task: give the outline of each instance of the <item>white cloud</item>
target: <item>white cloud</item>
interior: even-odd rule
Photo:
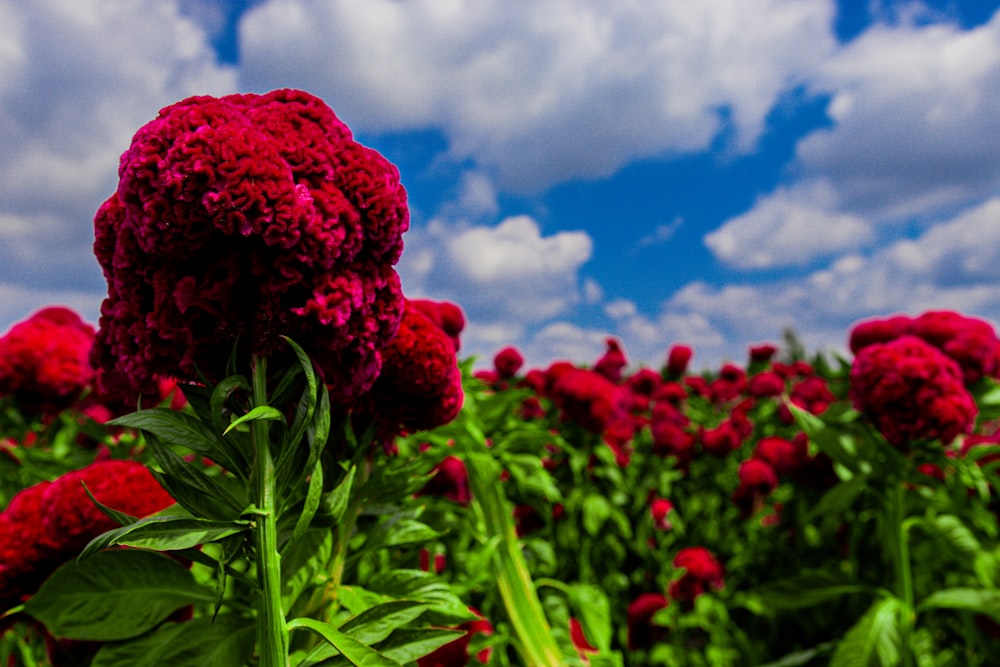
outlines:
[[[271,0],[245,14],[240,27],[244,83],[258,90],[285,84],[305,88],[324,97],[352,128],[372,132],[429,127],[443,129],[455,160],[469,159],[496,174],[504,190],[540,191],[554,183],[574,178],[607,176],[635,158],[708,149],[723,129],[722,109],[731,124],[733,150],[751,151],[764,130],[766,116],[783,93],[807,81],[807,76],[834,47],[831,25],[834,9],[830,0],[706,0],[694,3],[608,3],[597,0],[557,0],[541,3],[494,0],[409,0],[350,0],[332,3],[315,0]]]
[[[94,212],[116,185],[119,156],[127,148],[133,133],[166,105],[196,93],[218,94],[235,91],[235,71],[218,65],[201,27],[179,13],[175,2],[101,2],[97,0],[41,0],[29,3],[0,3],[0,170],[0,263],[8,280],[32,286],[24,294],[42,298],[64,294],[76,302],[90,302],[91,296],[81,297],[76,290],[92,290],[95,298],[104,292],[104,282],[92,253]]]
[[[827,257],[863,247],[875,240],[870,224],[859,216],[838,211],[835,202],[836,195],[829,186],[817,183],[802,185],[790,190],[782,189],[760,198],[751,210],[727,221],[719,228],[704,237],[704,241],[716,258],[728,265],[742,269],[765,269],[793,265],[804,266],[819,257]]]

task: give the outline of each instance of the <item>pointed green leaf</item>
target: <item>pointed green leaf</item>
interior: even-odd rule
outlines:
[[[873,588],[854,579],[837,573],[824,570],[807,570],[793,576],[758,588],[750,593],[758,598],[766,608],[777,610],[794,610],[816,605],[828,600],[851,594],[866,593],[874,593]]]
[[[403,664],[410,664],[464,635],[465,631],[433,628],[427,629],[416,629],[404,628],[394,631],[390,637],[375,647],[382,655]],[[343,655],[331,658],[331,651],[317,651],[299,666],[310,667],[322,663],[323,667],[346,667],[352,664]]]
[[[964,524],[960,518],[954,515],[939,515],[933,519],[933,527],[936,533],[946,541],[958,552],[964,556],[974,558],[983,551],[979,541],[968,527]]]
[[[102,647],[93,660],[90,667],[231,667],[245,667],[253,655],[255,628],[253,622],[240,617],[221,615],[216,618],[200,618],[182,623],[169,625],[141,638],[125,642],[109,643]]]
[[[80,558],[91,555],[95,550],[117,545],[164,551],[181,550],[216,541],[235,534],[249,530],[250,521],[215,521],[196,517],[178,516],[151,516],[124,527],[109,532],[91,541],[81,554]]]
[[[281,554],[282,588],[282,605],[285,610],[291,609],[298,598],[316,579],[324,571],[332,554],[333,534],[329,529],[321,530],[314,529],[306,532],[299,538],[288,543]]]
[[[427,603],[410,600],[394,600],[371,608],[348,620],[339,627],[339,631],[369,645],[375,644],[385,639],[395,630],[419,617],[428,607]]]
[[[965,588],[951,588],[938,591],[924,598],[918,606],[918,612],[934,608],[944,608],[968,611],[985,614],[1000,620],[1000,590],[996,590]]]
[[[335,523],[339,523],[343,516],[348,506],[351,496],[352,488],[356,470],[356,466],[352,465],[338,485],[333,490],[322,497],[322,510],[324,515]]]
[[[198,464],[187,462],[173,451],[160,443],[154,435],[146,438],[151,451],[163,473],[153,470],[154,475],[168,493],[183,507],[197,516],[219,519],[231,519],[237,517],[249,503],[246,498],[238,498],[223,482],[223,477],[210,477],[199,469]],[[239,492],[243,490],[234,486]]]
[[[253,408],[245,414],[232,421],[222,434],[225,435],[238,426],[246,423],[258,421],[284,421],[284,415],[277,409],[271,406],[265,405]]]
[[[164,445],[182,447],[216,462],[229,470],[241,469],[229,453],[229,449],[213,431],[210,427],[194,416],[187,413],[166,408],[155,408],[140,411],[111,420],[108,424],[133,428],[154,436]]]
[[[176,561],[166,556],[153,552],[130,549],[99,552],[79,566],[74,560],[59,568],[25,604],[25,611],[44,625],[56,637],[87,640],[110,641],[132,638],[146,632],[181,607],[198,602],[212,602],[214,594],[196,583],[190,572]]]
[[[299,618],[289,622],[287,626],[289,630],[304,628],[314,631],[325,639],[356,667],[402,667],[401,663],[385,656],[374,649],[339,631],[328,624],[310,618]]]
[[[897,598],[889,597],[875,601],[862,617],[844,636],[838,644],[830,663],[830,667],[890,667],[898,664],[903,649],[899,625],[902,604]]]
[[[791,412],[797,424],[806,434],[810,440],[832,459],[855,473],[859,471],[859,462],[855,453],[846,448],[841,440],[841,434],[835,429],[830,427],[819,417],[789,402],[787,406]]]

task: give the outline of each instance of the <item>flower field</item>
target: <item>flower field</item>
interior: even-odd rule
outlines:
[[[326,105],[303,91],[287,91],[178,101],[141,129],[122,158],[119,187],[95,215],[95,250],[110,287],[96,325],[57,305],[31,313],[0,338],[0,664],[191,667],[561,665],[765,666],[1000,665],[1000,540],[996,468],[1000,463],[1000,341],[987,321],[947,310],[861,321],[846,333],[851,358],[813,357],[765,343],[748,347],[746,358],[701,372],[691,370],[692,347],[665,340],[662,365],[631,365],[621,341],[609,339],[603,357],[528,369],[514,346],[480,362],[462,355],[463,314],[458,304],[406,298],[395,270],[409,218],[396,167],[355,141]]]

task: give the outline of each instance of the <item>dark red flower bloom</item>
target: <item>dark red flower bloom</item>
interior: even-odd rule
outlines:
[[[133,461],[105,460],[66,474],[51,482],[43,482],[17,493],[0,516],[0,609],[6,609],[33,594],[44,580],[59,566],[78,555],[92,538],[118,525],[95,506],[85,493],[84,484],[99,502],[116,510],[138,517],[147,516],[173,504],[173,499],[167,494],[143,465]]]
[[[915,442],[936,439],[948,444],[959,434],[971,432],[978,409],[973,399],[964,386],[962,370],[955,361],[921,338],[905,336],[886,343],[877,343],[866,346],[857,355],[852,366],[850,396],[855,407],[873,422],[891,444],[904,448]]]
[[[454,346],[456,352],[460,351],[460,334],[464,329],[466,322],[462,309],[456,304],[446,301],[436,301],[425,299],[413,299],[408,302],[422,312],[437,326],[447,334]]]
[[[666,376],[671,379],[676,379],[680,377],[685,373],[693,355],[693,349],[689,346],[680,344],[676,344],[669,349],[665,370]]]
[[[0,396],[13,396],[23,409],[40,412],[47,415],[56,413],[72,404],[93,381],[94,373],[89,361],[95,330],[74,312],[64,307],[49,307],[38,311],[25,320],[14,325],[0,340]]]
[[[553,401],[560,409],[564,419],[577,423],[593,433],[603,433],[613,419],[627,412],[627,396],[623,390],[605,377],[593,371],[571,366],[560,371],[550,386],[550,395]]]
[[[715,428],[700,430],[699,439],[704,451],[713,456],[724,457],[740,447],[744,438],[743,431],[737,419],[731,418],[724,421]]]
[[[829,388],[827,380],[818,376],[807,376],[796,382],[790,391],[789,398],[793,404],[813,414],[821,414],[837,399]]]
[[[627,364],[627,360],[619,342],[609,337],[606,341],[606,351],[604,355],[595,362],[593,369],[597,373],[602,375],[612,382],[617,383],[621,381],[623,370]]]
[[[668,633],[667,628],[654,625],[651,620],[659,610],[666,608],[669,604],[668,598],[661,593],[643,593],[630,603],[627,610],[628,650],[639,650],[648,649],[663,639]]]
[[[764,371],[754,375],[750,379],[747,388],[748,395],[759,398],[779,396],[784,392],[785,386],[784,378],[772,371]]]
[[[733,364],[727,363],[720,370],[719,376],[711,383],[712,396],[714,401],[721,402],[731,401],[739,397],[747,388],[746,372],[741,368]]]
[[[402,432],[434,428],[449,422],[457,416],[464,399],[460,373],[453,346],[445,332],[439,328],[419,310],[407,301],[403,318],[396,336],[381,352],[382,369],[370,393],[370,404],[367,409],[378,423],[383,437],[390,437]]]
[[[512,346],[508,346],[500,350],[494,357],[494,366],[499,379],[509,379],[513,377],[522,366],[524,362],[523,357],[518,349]]]
[[[442,496],[462,505],[468,505],[473,498],[469,486],[468,475],[463,461],[459,457],[448,455],[435,467],[434,474],[417,496],[428,495]]]
[[[598,653],[597,647],[593,646],[585,636],[582,625],[578,619],[571,617],[569,622],[570,638],[578,653],[582,656],[589,653]]]
[[[791,441],[778,436],[768,436],[760,439],[753,452],[753,457],[767,462],[780,476],[793,475],[804,465],[808,457],[808,442],[804,433],[800,433]]]
[[[243,351],[273,356],[288,349],[281,336],[291,336],[313,356],[337,403],[348,403],[369,388],[380,370],[380,351],[396,333],[404,304],[394,265],[403,249],[402,235],[409,223],[406,196],[395,167],[376,152],[353,141],[350,131],[321,100],[305,92],[285,89],[269,93],[189,98],[163,109],[157,118],[139,129],[121,160],[118,189],[100,208],[95,218],[95,252],[109,284],[92,358],[104,389],[151,393],[157,374],[195,380],[201,372],[211,380],[222,378],[231,347],[238,341]]]
[[[776,353],[778,349],[777,347],[771,344],[762,344],[750,347],[749,352],[750,361],[757,363],[768,363]]]
[[[673,504],[670,500],[663,498],[654,498],[650,503],[650,513],[653,519],[655,527],[659,530],[670,530],[673,526],[669,519],[669,514],[674,508]]]
[[[733,493],[732,500],[741,510],[742,516],[747,517],[753,515],[762,507],[763,501],[778,485],[778,474],[772,465],[764,459],[752,458],[741,463],[738,471],[739,485]]]
[[[724,570],[711,551],[703,547],[690,547],[680,550],[673,561],[674,568],[683,569],[684,573],[679,578],[670,584],[670,598],[682,603],[691,604],[700,595],[711,590],[721,590],[724,586]]]

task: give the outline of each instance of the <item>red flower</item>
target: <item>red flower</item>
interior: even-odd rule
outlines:
[[[733,502],[739,507],[744,518],[753,515],[762,507],[764,499],[777,487],[778,481],[777,473],[770,463],[762,459],[753,458],[741,463],[738,471],[739,485],[732,495]]]
[[[837,399],[830,390],[826,380],[818,376],[807,376],[800,380],[792,387],[789,397],[793,404],[814,414],[821,414]]]
[[[873,422],[891,444],[904,448],[913,442],[937,439],[948,445],[959,434],[971,432],[977,412],[977,406],[963,384],[963,374],[958,364],[935,347],[915,336],[905,336],[886,343],[877,343],[866,346],[857,355],[852,366],[850,395],[855,407]]]
[[[494,357],[494,365],[498,378],[504,380],[512,378],[522,366],[524,362],[523,357],[517,348],[509,346],[500,350]]]
[[[711,429],[701,429],[699,438],[703,449],[706,453],[718,457],[724,457],[741,446],[744,436],[744,430],[735,416],[724,421],[716,427]]]
[[[782,476],[795,474],[805,463],[808,457],[808,441],[804,433],[800,433],[792,441],[776,436],[768,436],[760,439],[753,452],[753,458],[765,461],[772,466],[777,473]]]
[[[778,349],[777,347],[771,344],[762,344],[750,347],[749,352],[750,361],[757,363],[768,363],[776,353]]]
[[[447,334],[454,346],[456,352],[460,351],[460,335],[464,328],[466,323],[464,314],[459,306],[447,301],[434,301],[426,299],[413,299],[408,302],[427,316],[437,326]]]
[[[771,371],[763,371],[751,377],[748,384],[747,391],[749,395],[758,398],[779,396],[784,392],[785,386],[785,382],[783,378],[775,372]]]
[[[87,496],[84,484],[99,502],[121,512],[140,517],[154,513],[174,503],[173,499],[167,494],[143,465],[133,461],[105,460],[66,474],[51,482],[43,482],[17,493],[0,516],[0,609],[6,609],[34,593],[42,582],[57,568],[80,553],[91,539],[117,525],[94,505]]]
[[[109,284],[92,358],[105,388],[152,394],[154,377],[160,374],[194,380],[202,372],[211,380],[222,378],[232,345],[238,341],[244,353],[290,354],[281,336],[289,335],[313,355],[337,403],[349,403],[372,385],[381,365],[379,352],[394,336],[402,314],[402,295],[394,266],[402,250],[402,234],[409,225],[406,197],[395,167],[374,151],[354,142],[348,129],[321,100],[302,91],[277,90],[270,93],[189,98],[161,110],[159,116],[139,130],[121,160],[118,190],[100,207],[95,218],[95,252]]]
[[[450,455],[445,457],[435,469],[434,474],[417,496],[429,495],[442,496],[461,505],[468,505],[472,499],[466,467],[460,458]]]
[[[89,355],[94,336],[94,328],[84,322],[74,311],[61,307],[49,307],[38,311],[25,320],[14,325],[0,340],[0,396],[12,395],[24,409],[50,414],[56,413],[72,404],[93,380],[94,372],[89,362]]]
[[[448,336],[420,311],[407,302],[403,319],[396,336],[381,352],[383,363],[381,372],[370,393],[370,404],[366,408],[378,423],[383,438],[390,438],[401,432],[434,428],[449,422],[457,416],[464,399],[460,373],[453,346]]]
[[[671,347],[669,351],[665,371],[666,376],[672,379],[676,379],[684,374],[693,355],[693,350],[690,346],[678,344]]]
[[[659,530],[669,530],[673,528],[672,524],[669,520],[669,514],[674,508],[673,503],[667,499],[661,498],[654,498],[650,504],[650,512],[654,522],[655,527]]]
[[[607,428],[614,418],[625,413],[627,409],[627,396],[623,390],[605,377],[591,370],[580,369],[572,366],[561,370],[552,382],[550,393],[552,400],[561,411],[564,419],[575,422],[594,433],[601,433]]]
[[[613,382],[618,384],[622,377],[622,371],[627,364],[627,360],[619,342],[609,337],[606,341],[606,351],[604,355],[596,361],[593,370]]]
[[[691,547],[680,550],[673,561],[674,568],[683,569],[684,573],[670,585],[670,598],[682,603],[689,604],[702,594],[710,590],[721,590],[724,586],[724,569],[709,550],[703,547]]]
[[[652,619],[659,610],[666,608],[669,604],[668,598],[660,593],[642,593],[629,604],[627,612],[628,650],[639,650],[648,649],[663,639],[667,633],[667,629],[653,624]]]
[[[570,636],[572,642],[578,653],[585,662],[587,661],[586,653],[599,653],[598,649],[589,642],[584,633],[582,625],[578,619],[571,617],[569,622]]]

